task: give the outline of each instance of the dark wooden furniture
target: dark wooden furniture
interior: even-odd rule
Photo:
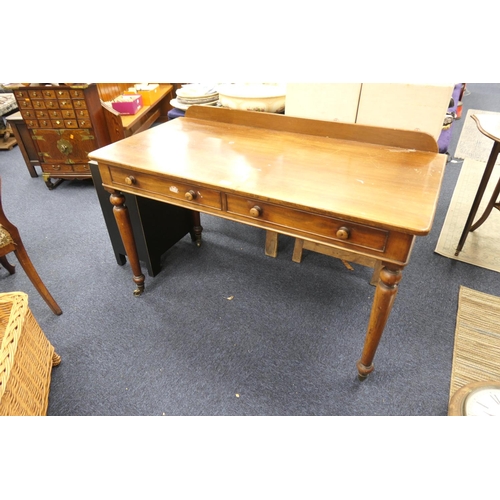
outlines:
[[[104,106],[104,114],[111,142],[117,141],[148,129],[154,123],[160,123],[168,121],[168,112],[172,107],[169,102],[173,99],[174,87],[170,84],[159,84],[157,96],[151,104],[143,106],[135,115],[121,115],[109,106]],[[134,85],[133,83],[98,83],[97,86],[101,100],[105,103],[113,100]]]
[[[87,155],[90,151],[111,143],[96,84],[79,85],[37,86],[19,87],[13,89],[21,113],[37,153],[44,180],[50,190],[64,179],[76,179],[91,178]],[[52,179],[58,179],[57,183],[53,184]]]
[[[16,268],[7,261],[6,255],[13,252],[37,291],[38,291],[44,300],[55,314],[60,315],[62,311],[50,293],[37,272],[24,246],[18,230],[7,218],[3,210],[1,199],[1,177],[0,180],[0,263],[8,270],[10,274],[14,274]]]
[[[194,226],[199,226],[199,213],[185,208],[167,204],[144,197],[127,194],[126,201],[139,256],[139,260],[146,265],[149,276],[154,277],[161,271],[161,260],[164,253],[188,233],[191,235],[192,240],[196,241],[197,235],[202,229]],[[102,180],[96,163],[91,160],[90,165],[93,180],[116,260],[119,265],[125,265],[127,253],[123,244],[113,212],[113,208],[109,201],[110,195],[102,186]]]
[[[110,199],[133,274],[137,296],[143,292],[145,278],[142,273],[124,194],[131,193],[284,234],[325,244],[360,255],[375,258],[382,263],[362,353],[357,365],[360,380],[365,378],[374,370],[373,359],[392,307],[404,267],[408,264],[415,238],[430,233],[446,163],[446,155],[414,150],[413,143],[434,139],[426,134],[257,113],[216,109],[197,111],[193,105],[185,116],[91,153],[90,158],[97,161],[104,188],[111,193]],[[169,152],[168,164],[157,152],[159,147]],[[225,120],[211,119],[216,113],[225,113]]]
[[[31,135],[30,130],[26,124],[20,112],[16,112],[8,117],[7,120],[10,125],[19,147],[28,170],[31,177],[39,177],[35,167],[40,165],[39,156]]]
[[[500,121],[496,115],[480,114],[472,116],[480,132],[494,141],[487,163],[474,200],[454,256],[458,256],[465,243],[469,233],[479,228],[487,219],[493,208],[500,209],[500,180],[497,184],[482,216],[474,224],[474,220],[480,205],[487,186],[500,151]]]
[[[87,156],[90,151],[146,130],[154,123],[167,121],[170,104],[176,84],[160,84],[158,95],[151,105],[143,106],[136,115],[121,115],[104,103],[109,102],[133,85],[132,83],[96,83],[81,85],[37,86],[8,87],[16,96],[20,112],[6,118],[12,128],[31,177],[38,177],[35,167],[41,167],[43,177],[49,189],[53,189],[63,179],[78,179],[91,177]],[[54,184],[53,179],[59,179]]]

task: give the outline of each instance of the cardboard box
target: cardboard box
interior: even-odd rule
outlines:
[[[132,95],[122,95],[117,98],[111,102],[113,108],[121,114],[128,115],[134,115],[142,108],[143,104],[143,100],[142,96],[138,94]]]
[[[359,104],[359,108],[356,122],[365,125],[420,131],[431,134],[437,142],[442,130],[444,118],[446,114],[454,88],[454,83],[444,84],[432,83],[428,84],[402,83],[363,83]]]
[[[314,119],[328,121],[337,121],[347,123],[355,123],[361,89],[361,83],[288,83],[286,92],[285,115],[289,116]]]
[[[135,86],[137,92],[143,97],[143,104],[146,106],[152,105],[157,99],[159,95],[159,91],[160,89],[158,84],[151,84],[147,85]]]

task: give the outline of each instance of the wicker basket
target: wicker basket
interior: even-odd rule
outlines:
[[[54,348],[47,339],[28,307],[28,296],[20,291],[11,293],[0,293],[0,415],[33,416],[46,415],[47,411],[52,367],[58,365],[62,359],[55,353]]]

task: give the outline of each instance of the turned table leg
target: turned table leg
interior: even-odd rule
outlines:
[[[199,248],[202,243],[202,234],[203,228],[201,225],[201,219],[199,211],[192,211],[192,228],[190,232],[191,237],[192,241],[194,241]]]
[[[134,295],[139,296],[144,290],[145,277],[142,273],[131,223],[127,207],[125,205],[125,196],[121,193],[117,191],[111,191],[110,201],[113,206],[113,211],[128,259],[134,276],[133,279],[137,287],[134,291]]]
[[[357,364],[359,380],[364,380],[374,370],[373,360],[380,340],[391,311],[397,292],[399,283],[402,277],[402,271],[400,267],[384,265],[381,270],[379,276],[379,280],[376,289],[364,345],[361,357]]]

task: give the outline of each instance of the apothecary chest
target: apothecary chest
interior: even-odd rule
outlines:
[[[44,181],[50,190],[55,186],[51,179],[77,179],[92,178],[88,162],[88,153],[110,143],[109,135],[96,83],[91,84],[71,84],[30,86],[13,89],[21,114],[33,140],[38,155]]]

